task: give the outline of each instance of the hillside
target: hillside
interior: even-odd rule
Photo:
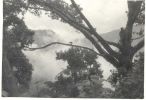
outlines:
[[[114,42],[118,43],[119,39],[120,39],[119,35],[120,29],[119,30],[115,30],[105,33],[101,34],[101,35],[105,40]],[[141,31],[139,30],[144,29],[144,26],[142,25],[137,25],[139,26],[134,26],[133,28],[133,32],[135,33]],[[138,43],[141,39],[133,41],[132,45],[134,45]],[[132,33],[132,38],[140,37],[136,34],[133,34]]]
[[[101,35],[105,40],[115,42],[117,43],[119,40],[120,39],[119,34],[120,30],[115,30],[105,33],[101,34]]]
[[[65,40],[53,31],[51,30],[35,30],[34,41],[35,39],[34,43],[35,43],[40,46],[41,46],[47,43],[54,42],[64,42]],[[101,35],[105,40],[114,42],[118,43],[120,38],[119,35],[120,29],[116,29],[118,30],[113,30],[109,32],[105,33],[102,33]],[[90,41],[85,38],[81,37],[82,38],[74,39],[73,41],[69,41],[74,43],[72,44],[76,44],[90,47],[92,48],[93,46],[90,42]],[[138,32],[145,27],[141,26],[143,25],[139,26],[141,25],[137,26],[134,26],[133,28],[133,32]],[[134,41],[133,45],[136,45],[134,44],[138,43],[139,40],[135,40],[137,41]],[[135,34],[134,34],[133,35],[132,37],[134,38],[139,36]],[[68,33],[71,34],[73,33]]]

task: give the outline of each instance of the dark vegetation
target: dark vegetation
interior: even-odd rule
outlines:
[[[4,7],[3,18],[3,56],[2,79],[2,89],[8,92],[10,94],[7,96],[18,96],[18,93],[23,92],[23,90],[28,89],[29,87],[29,82],[31,81],[31,77],[32,71],[33,70],[32,66],[21,50],[26,46],[30,45],[33,41],[33,37],[32,37],[34,33],[32,30],[28,29],[23,20],[23,18],[19,18],[18,15],[22,15],[25,13],[26,9],[20,4],[24,2],[23,1],[15,0],[10,1],[13,3],[6,2],[11,0],[4,0],[3,7]],[[16,4],[18,5],[15,5]]]
[[[56,76],[56,80],[55,82],[51,82],[49,81],[44,83],[50,88],[42,89],[40,92],[47,94],[49,93],[50,96],[55,97],[94,97],[100,97],[104,96],[102,94],[103,89],[102,86],[102,72],[99,67],[100,67],[99,63],[96,61],[97,55],[89,50],[87,50],[80,48],[73,47],[66,51],[61,51],[56,53],[56,59],[59,60],[67,61],[68,64],[65,69]]]

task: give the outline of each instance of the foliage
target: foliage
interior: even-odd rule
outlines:
[[[80,48],[72,47],[67,51],[62,52],[57,52],[56,55],[57,55],[56,59],[59,60],[67,61],[68,65],[67,68],[68,70],[66,71],[70,71],[71,75],[73,75],[75,78],[77,75],[80,76],[86,73],[86,72],[90,72],[87,74],[95,75],[97,74],[101,79],[102,77],[102,72],[99,68],[100,66],[98,62],[96,61],[97,57],[97,55],[95,53],[88,50],[87,50]]]
[[[59,60],[67,61],[68,63],[67,68],[62,71],[56,76],[56,80],[55,82],[51,82],[49,81],[45,82],[48,88],[43,89],[39,92],[43,92],[43,94],[46,94],[52,97],[91,97],[101,97],[103,91],[102,90],[102,72],[99,67],[101,66],[96,62],[97,56],[97,55],[93,54],[95,53],[81,48],[71,47],[69,50],[65,51],[61,51],[56,53],[57,56],[56,59]]]
[[[32,70],[33,70],[32,65],[31,65],[26,57],[20,49],[17,49],[16,48],[8,50],[8,58],[11,65],[15,74],[16,78],[18,79],[18,83],[21,85],[26,87],[27,89],[29,86],[29,84],[31,80]]]
[[[4,36],[3,43],[4,51],[7,52],[7,57],[10,63],[10,65],[14,72],[19,84],[27,88],[29,87],[29,83],[31,79],[32,70],[32,66],[29,62],[27,58],[25,56],[22,51],[23,48],[31,44],[32,44],[33,40],[33,36],[34,32],[32,30],[28,29],[23,20],[23,16],[27,9],[23,6],[27,4],[25,1],[26,0],[4,0],[3,4],[4,8],[3,19],[3,32]],[[22,19],[21,17],[22,15]]]
[[[76,11],[74,6],[71,4],[69,4],[62,0],[49,0],[40,2],[39,0],[29,0],[30,7],[28,8],[30,8],[29,11],[34,14],[40,16],[41,14],[41,10],[44,10],[46,15],[49,17],[53,18],[51,19],[59,20],[66,23],[67,22],[63,20],[65,19],[63,19],[57,14],[55,14],[57,13],[53,11],[54,7],[56,10],[61,10],[63,14],[68,16],[68,19],[69,17],[72,21],[76,21],[80,23],[81,23],[83,22],[80,16],[77,11]],[[82,9],[78,4],[79,9],[82,10]],[[47,5],[48,3],[50,7],[47,7]],[[46,3],[43,3],[44,2]]]
[[[136,19],[135,23],[138,24],[143,24],[144,26],[145,22],[145,1],[143,1],[141,7],[141,9]]]
[[[144,53],[139,53],[139,55],[137,55],[137,57],[134,62],[132,71],[128,73],[128,75],[127,76],[123,78],[118,81],[118,84],[114,85],[116,86],[116,89],[114,93],[113,92],[113,97],[116,98],[141,98],[141,99],[144,98]],[[114,74],[111,76],[116,77],[114,76],[118,74]],[[114,82],[113,80],[112,82]],[[115,83],[117,83],[116,81]]]
[[[57,56],[56,59],[59,60],[67,61],[69,65],[68,67],[71,69],[86,69],[88,65],[89,66],[91,66],[91,65],[95,63],[93,62],[97,63],[96,62],[97,55],[95,53],[88,50],[77,48],[73,48],[75,47],[71,48],[67,51],[62,52],[61,50],[61,52],[57,52]]]

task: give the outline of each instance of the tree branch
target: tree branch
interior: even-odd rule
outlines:
[[[128,1],[128,8],[129,12],[128,15],[128,19],[126,27],[127,34],[128,38],[126,38],[130,41],[129,42],[131,42],[130,39],[131,41],[132,35],[132,33],[133,25],[141,9],[141,7],[142,1]]]
[[[106,53],[100,46],[96,40],[90,35],[88,31],[90,31],[88,29],[84,27],[79,25],[79,24],[76,23],[67,16],[65,16],[67,15],[63,13],[60,9],[54,8],[54,6],[50,4],[48,4],[44,2],[39,1],[41,2],[38,4],[42,5],[46,5],[44,6],[48,7],[54,12],[61,18],[70,25],[84,34],[84,36],[88,39],[94,44],[96,48],[99,48],[97,50],[102,54]],[[46,9],[45,9],[45,10],[49,11]]]
[[[39,6],[44,8],[38,8],[28,7],[31,9],[37,9],[37,10],[39,9],[47,11],[55,12],[59,17],[63,19],[63,21],[67,22],[67,23],[73,27],[78,30],[82,33],[83,33],[86,38],[89,39],[92,44],[94,44],[94,45],[99,52],[101,56],[102,54],[104,58],[109,62],[115,66],[119,65],[118,64],[117,58],[116,60],[113,56],[113,55],[108,54],[100,45],[101,44],[98,44],[97,40],[96,40],[92,37],[90,33],[91,33],[90,30],[81,24],[80,24],[69,18],[66,14],[67,13],[62,12],[62,10],[57,8],[54,8],[56,7],[52,4],[44,2],[37,0],[38,5],[41,5]]]
[[[99,41],[107,51],[108,53],[114,55],[114,57],[117,57],[118,54],[113,50],[112,49],[104,39],[97,33],[91,24],[88,20],[80,10],[74,0],[71,0],[72,4],[75,8],[78,13],[79,13],[81,17],[85,22],[88,26],[90,30],[90,33],[94,35]]]
[[[137,45],[133,47],[133,53],[132,51],[133,55],[144,46],[144,39],[140,41]]]
[[[52,8],[52,12],[53,11],[61,18],[66,22],[68,23],[75,28],[73,25],[74,24],[80,28],[82,28],[87,31],[89,32],[90,30],[86,27],[84,25],[80,24],[77,22],[71,19],[70,17],[66,16],[66,14],[61,11],[59,10],[61,9],[54,8],[50,5],[48,5]],[[44,8],[33,7],[29,7],[27,8],[34,9],[41,10],[50,11],[48,9]],[[76,27],[76,29],[77,29],[77,28]],[[78,30],[79,30],[79,29],[78,28]]]
[[[120,48],[120,44],[114,42],[108,41],[106,41],[108,44],[118,48],[119,49]]]
[[[72,4],[75,8],[78,13],[79,13],[81,17],[85,22],[92,31],[96,31],[95,30],[91,24],[88,20],[80,10],[74,0],[71,0]]]
[[[116,68],[118,66],[118,62],[115,61],[115,59],[114,61],[112,57],[106,54],[97,53],[97,52],[90,48],[82,46],[70,44],[58,42],[54,42],[50,43],[44,46],[35,48],[25,47],[24,51],[25,50],[34,51],[34,50],[43,49],[53,45],[63,45],[72,47],[76,47],[81,48],[92,51],[93,52],[97,55],[104,57],[106,59],[108,60],[106,61],[112,62],[112,63]]]
[[[113,54],[108,54],[99,44],[97,41],[97,40],[94,39],[91,35],[92,35],[91,32],[88,31],[90,30],[84,27],[82,27],[78,24],[74,22],[69,18],[68,18],[67,14],[64,14],[62,10],[57,8],[55,8],[55,6],[44,2],[38,1],[40,6],[44,7],[45,6],[50,9],[47,10],[50,11],[50,10],[54,12],[61,18],[70,25],[81,32],[82,33],[83,33],[85,37],[89,40],[90,40],[91,43],[94,44],[94,45],[99,52],[100,54],[105,55],[104,58],[115,66],[119,65],[118,64],[117,58],[114,58],[113,55],[115,54],[111,53]]]
[[[34,48],[26,47],[26,49],[24,50],[35,51],[33,50],[43,49],[53,45],[63,45],[73,47],[82,48],[88,50],[89,50],[100,56],[105,56],[103,55],[99,53],[98,53],[92,49],[87,47],[77,45],[64,43],[58,42],[53,42],[51,43],[50,43],[41,47]]]

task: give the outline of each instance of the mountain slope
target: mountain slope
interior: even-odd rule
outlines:
[[[101,35],[105,40],[115,42],[117,43],[119,40],[120,39],[119,34],[120,30],[115,30],[105,33],[101,34]]]

